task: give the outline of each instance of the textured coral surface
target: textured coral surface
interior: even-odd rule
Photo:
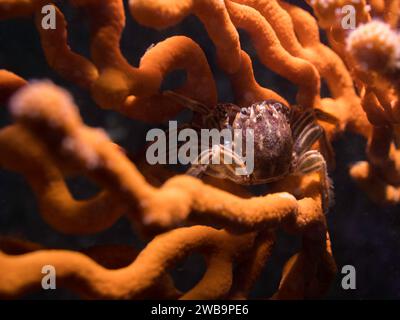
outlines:
[[[0,167],[5,181],[23,179],[29,186],[20,190],[23,200],[0,199],[4,214],[0,211],[1,232],[5,235],[0,242],[0,298],[18,298],[41,290],[42,266],[53,265],[57,272],[57,286],[83,298],[130,299],[245,299],[251,297],[252,289],[264,284],[264,272],[273,257],[273,247],[286,249],[289,239],[296,248],[273,265],[280,278],[269,293],[272,299],[294,299],[324,297],[332,287],[338,270],[335,261],[335,238],[331,245],[330,227],[338,234],[336,220],[369,219],[368,215],[351,218],[356,205],[340,202],[326,215],[322,208],[320,175],[290,176],[259,190],[212,178],[196,179],[166,167],[147,165],[143,153],[144,133],[148,128],[160,126],[168,120],[191,116],[162,92],[168,88],[211,107],[230,99],[242,107],[270,98],[313,111],[326,133],[314,147],[324,154],[335,182],[347,181],[344,185],[335,183],[338,195],[347,193],[347,199],[362,190],[374,205],[398,207],[400,200],[400,55],[400,36],[397,30],[400,1],[300,1],[295,5],[288,2],[271,0],[154,0],[76,0],[51,2],[43,0],[0,0],[0,29],[11,43],[2,42],[0,56],[0,89],[1,122],[0,133]],[[339,161],[352,146],[334,148],[337,139],[348,139],[350,133],[366,143],[364,157],[354,159],[349,169]],[[56,5],[56,29],[44,29],[42,7],[49,4]],[[343,28],[341,8],[349,4],[355,8],[356,24],[352,29]],[[369,268],[365,253],[359,263],[341,260],[338,266],[354,263],[361,271]],[[27,211],[37,211],[44,223],[30,227],[31,217]],[[338,239],[337,251],[352,251],[352,242]],[[357,234],[370,231],[357,229],[357,223],[341,224],[351,233]],[[10,229],[7,211],[11,203],[16,207],[10,211],[18,221]],[[197,278],[189,285],[180,280],[190,268],[187,278]],[[45,230],[51,235],[41,244],[36,243]],[[19,30],[29,30],[26,42],[18,34]],[[204,260],[182,265],[185,260],[200,258]],[[27,69],[19,61],[33,61]],[[346,180],[348,174],[355,183]]]

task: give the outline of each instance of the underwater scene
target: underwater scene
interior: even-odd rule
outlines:
[[[83,299],[142,300],[195,300],[400,299],[400,0],[54,0],[0,0],[0,299],[57,300]]]

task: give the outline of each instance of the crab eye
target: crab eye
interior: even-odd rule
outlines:
[[[273,104],[272,102],[272,107],[277,111],[280,113],[284,114],[284,115],[289,117],[290,113],[290,108],[284,104],[278,102],[274,102]]]

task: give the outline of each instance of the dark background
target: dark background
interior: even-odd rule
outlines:
[[[347,174],[350,163],[364,159],[365,140],[354,135],[345,134],[333,144],[336,151],[337,167],[331,175],[335,185],[336,204],[327,217],[335,257],[339,272],[326,298],[357,299],[400,299],[399,237],[400,221],[398,208],[390,207],[386,208],[375,205],[357,188]],[[105,128],[113,139],[131,153],[138,151],[145,144],[145,135],[150,126],[124,117],[115,112],[102,110],[95,106],[88,93],[65,81],[47,66],[40,44],[39,37],[31,19],[16,19],[0,22],[0,67],[13,72],[27,79],[40,79],[49,78],[57,84],[67,88],[74,96],[86,124]],[[63,235],[51,229],[40,217],[34,196],[23,177],[15,173],[0,170],[0,235],[21,237],[54,248],[82,249],[96,244],[123,243],[144,246],[136,237],[128,221],[123,218],[110,229],[94,236],[79,237]],[[215,49],[201,23],[194,17],[189,17],[177,26],[160,31],[142,27],[135,22],[127,11],[127,23],[121,43],[122,52],[132,65],[137,66],[140,58],[149,46],[173,35],[185,35],[195,40],[202,48],[206,54],[215,77],[221,102],[233,102],[233,95],[228,78],[215,65]],[[271,259],[256,286],[253,297],[270,296],[277,288],[283,264],[300,246],[299,239],[281,233]],[[260,63],[246,34],[240,30],[242,46],[252,57],[256,78],[260,84],[275,90],[291,102],[294,102],[296,88],[287,81],[269,71]],[[70,44],[73,49],[89,58],[89,34],[84,15],[68,6],[60,5],[67,18]],[[202,271],[201,257],[194,255],[173,272],[179,288],[188,289],[201,277]],[[344,291],[341,287],[341,267],[348,264],[354,265],[357,272],[357,289]],[[82,178],[68,180],[72,191],[77,198],[89,197],[95,190],[93,186]],[[74,294],[62,289],[39,292],[25,298],[77,298]],[[163,89],[178,87],[184,80],[184,76],[180,71],[167,76]],[[10,121],[6,106],[0,106],[0,127],[7,125]],[[328,91],[324,85],[322,95],[329,96]]]

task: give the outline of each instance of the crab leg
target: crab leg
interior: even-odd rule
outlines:
[[[181,105],[182,105],[195,112],[199,113],[203,115],[208,115],[210,112],[210,108],[200,102],[194,100],[183,95],[182,95],[170,90],[168,90],[163,92],[163,95],[167,97]]]
[[[323,133],[323,129],[318,125],[314,123],[309,123],[303,130],[299,136],[295,141],[294,149],[296,153],[300,156],[308,150],[309,150],[312,145],[321,137]]]
[[[325,160],[321,153],[316,150],[309,150],[302,155],[298,160],[297,168],[296,166],[295,170],[295,174],[299,175],[303,175],[315,172],[318,172],[320,176],[321,190],[321,196],[322,208],[326,214],[333,203],[333,192],[332,194],[333,185],[329,177],[327,172],[327,168]]]
[[[313,114],[311,110],[307,110],[295,119],[292,125],[292,131],[293,137],[296,141],[297,138],[304,130],[310,123],[314,123],[315,119]]]
[[[236,181],[239,179],[243,179],[243,176],[237,175],[235,172],[234,166],[231,165],[232,163],[244,169],[245,165],[243,161],[240,156],[230,149],[226,148],[224,145],[220,144],[221,145],[216,145],[203,151],[189,169],[188,168],[187,174],[198,177],[208,170],[208,174],[209,173],[217,177],[230,179]],[[224,158],[224,163],[213,163],[213,159],[218,155],[221,162],[221,154]],[[220,166],[221,169],[216,169],[215,165]]]

